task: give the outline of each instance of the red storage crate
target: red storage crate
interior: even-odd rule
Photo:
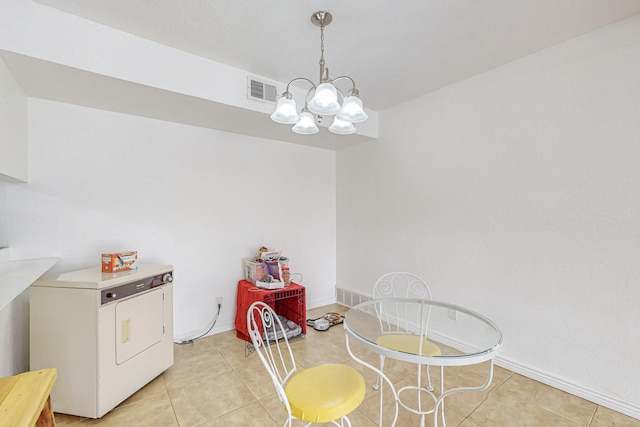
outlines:
[[[257,301],[261,301],[273,308],[275,312],[298,324],[302,330],[302,335],[306,335],[307,326],[306,323],[306,300],[305,287],[292,282],[290,286],[281,289],[269,290],[259,288],[247,280],[240,280],[238,284],[236,307],[235,325],[237,337],[251,344],[246,322],[247,312],[252,303]]]

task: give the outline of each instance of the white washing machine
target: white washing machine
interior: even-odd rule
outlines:
[[[58,368],[58,376],[51,394],[51,403],[55,412],[93,418],[101,417],[167,369],[173,364],[173,267],[169,265],[156,265],[140,264],[136,270],[113,273],[101,273],[101,267],[42,277],[30,287],[30,370],[52,367]]]

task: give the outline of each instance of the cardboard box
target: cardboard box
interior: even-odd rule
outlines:
[[[122,271],[137,269],[137,251],[132,251],[130,252],[125,252],[110,254],[102,254],[102,272],[107,273],[112,273]]]

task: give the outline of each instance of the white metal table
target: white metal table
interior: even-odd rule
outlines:
[[[434,420],[433,425],[437,427],[441,417],[443,427],[446,423],[444,415],[444,399],[451,394],[462,391],[482,391],[490,386],[493,376],[493,360],[502,345],[503,336],[497,325],[487,318],[466,308],[438,301],[402,298],[384,298],[363,302],[350,309],[347,313],[344,320],[347,348],[354,360],[376,371],[390,387],[396,403],[396,411],[391,424],[393,427],[397,419],[399,405],[421,416],[421,425],[424,425],[424,417],[431,414]],[[441,378],[439,394],[420,384],[403,387],[396,391],[394,385],[382,371],[372,366],[355,355],[349,345],[349,338],[381,356],[407,362],[440,367]],[[445,390],[444,381],[444,367],[471,365],[490,361],[486,383],[477,387],[461,387]],[[417,401],[410,403],[403,400],[403,393],[409,390],[417,391]],[[382,387],[380,393],[380,427],[382,424]],[[433,355],[433,344],[439,349],[438,355]]]

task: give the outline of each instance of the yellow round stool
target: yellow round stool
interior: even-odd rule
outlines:
[[[361,374],[350,366],[339,364],[326,364],[301,371],[295,374],[285,385],[285,390],[293,416],[304,421],[322,423],[338,419],[350,413],[360,405],[364,398],[366,390],[365,382]]]

